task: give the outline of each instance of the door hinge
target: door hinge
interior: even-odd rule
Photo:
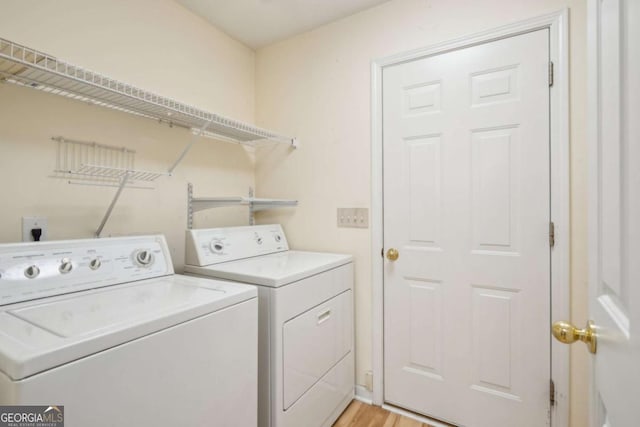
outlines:
[[[554,64],[551,60],[549,63],[549,87],[553,86],[554,82]]]
[[[555,384],[553,380],[551,378],[550,380],[550,388],[549,390],[550,394],[549,396],[550,400],[550,404],[552,407],[555,406],[556,401],[555,394]]]
[[[549,243],[550,247],[554,247],[555,245],[555,225],[553,221],[549,222]]]

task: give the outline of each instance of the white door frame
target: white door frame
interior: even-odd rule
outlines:
[[[541,29],[548,28],[550,35],[550,58],[554,65],[554,81],[550,93],[551,219],[555,225],[555,245],[551,252],[551,319],[570,319],[570,177],[569,122],[569,73],[568,8],[557,12],[427,47],[379,59],[372,62],[372,103],[371,108],[372,132],[372,206],[371,245],[373,300],[373,404],[384,405],[384,378],[383,277],[384,260],[381,255],[383,244],[383,186],[382,71],[384,67]],[[551,339],[551,368],[556,394],[556,404],[551,413],[552,426],[567,427],[569,422],[569,392],[570,354],[568,346]]]

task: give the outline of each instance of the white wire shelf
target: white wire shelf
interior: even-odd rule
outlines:
[[[94,142],[69,139],[59,136],[51,138],[56,144],[56,157],[53,178],[61,178],[68,179],[69,184],[118,188],[96,232],[96,238],[100,236],[124,188],[153,189],[153,185],[148,185],[163,176],[170,176],[172,172],[155,172],[135,169],[135,151],[124,147],[111,146]]]
[[[125,175],[127,181],[125,187],[130,188],[138,188],[153,189],[148,184],[163,176],[171,176],[170,172],[164,172],[140,170],[135,167],[135,151],[124,147],[118,147],[92,142],[69,139],[61,136],[51,138],[56,144],[56,165],[53,171],[53,178],[69,179],[69,183],[76,184],[112,186],[119,187]]]
[[[147,91],[65,62],[49,55],[4,39],[0,39],[0,80],[19,85],[110,108],[124,112],[157,120],[163,122],[201,132],[205,128],[203,135],[251,145],[261,141],[272,141],[285,143],[297,148],[297,139],[288,137],[188,105]]]

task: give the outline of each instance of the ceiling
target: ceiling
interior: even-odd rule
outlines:
[[[302,33],[327,23],[350,15],[388,1],[389,0],[231,0],[176,0],[181,4],[231,36],[252,48],[256,49],[300,33]]]

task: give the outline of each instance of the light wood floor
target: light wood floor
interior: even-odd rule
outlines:
[[[379,407],[368,405],[356,400],[354,400],[332,427],[431,427],[431,426],[397,414],[392,413]]]

